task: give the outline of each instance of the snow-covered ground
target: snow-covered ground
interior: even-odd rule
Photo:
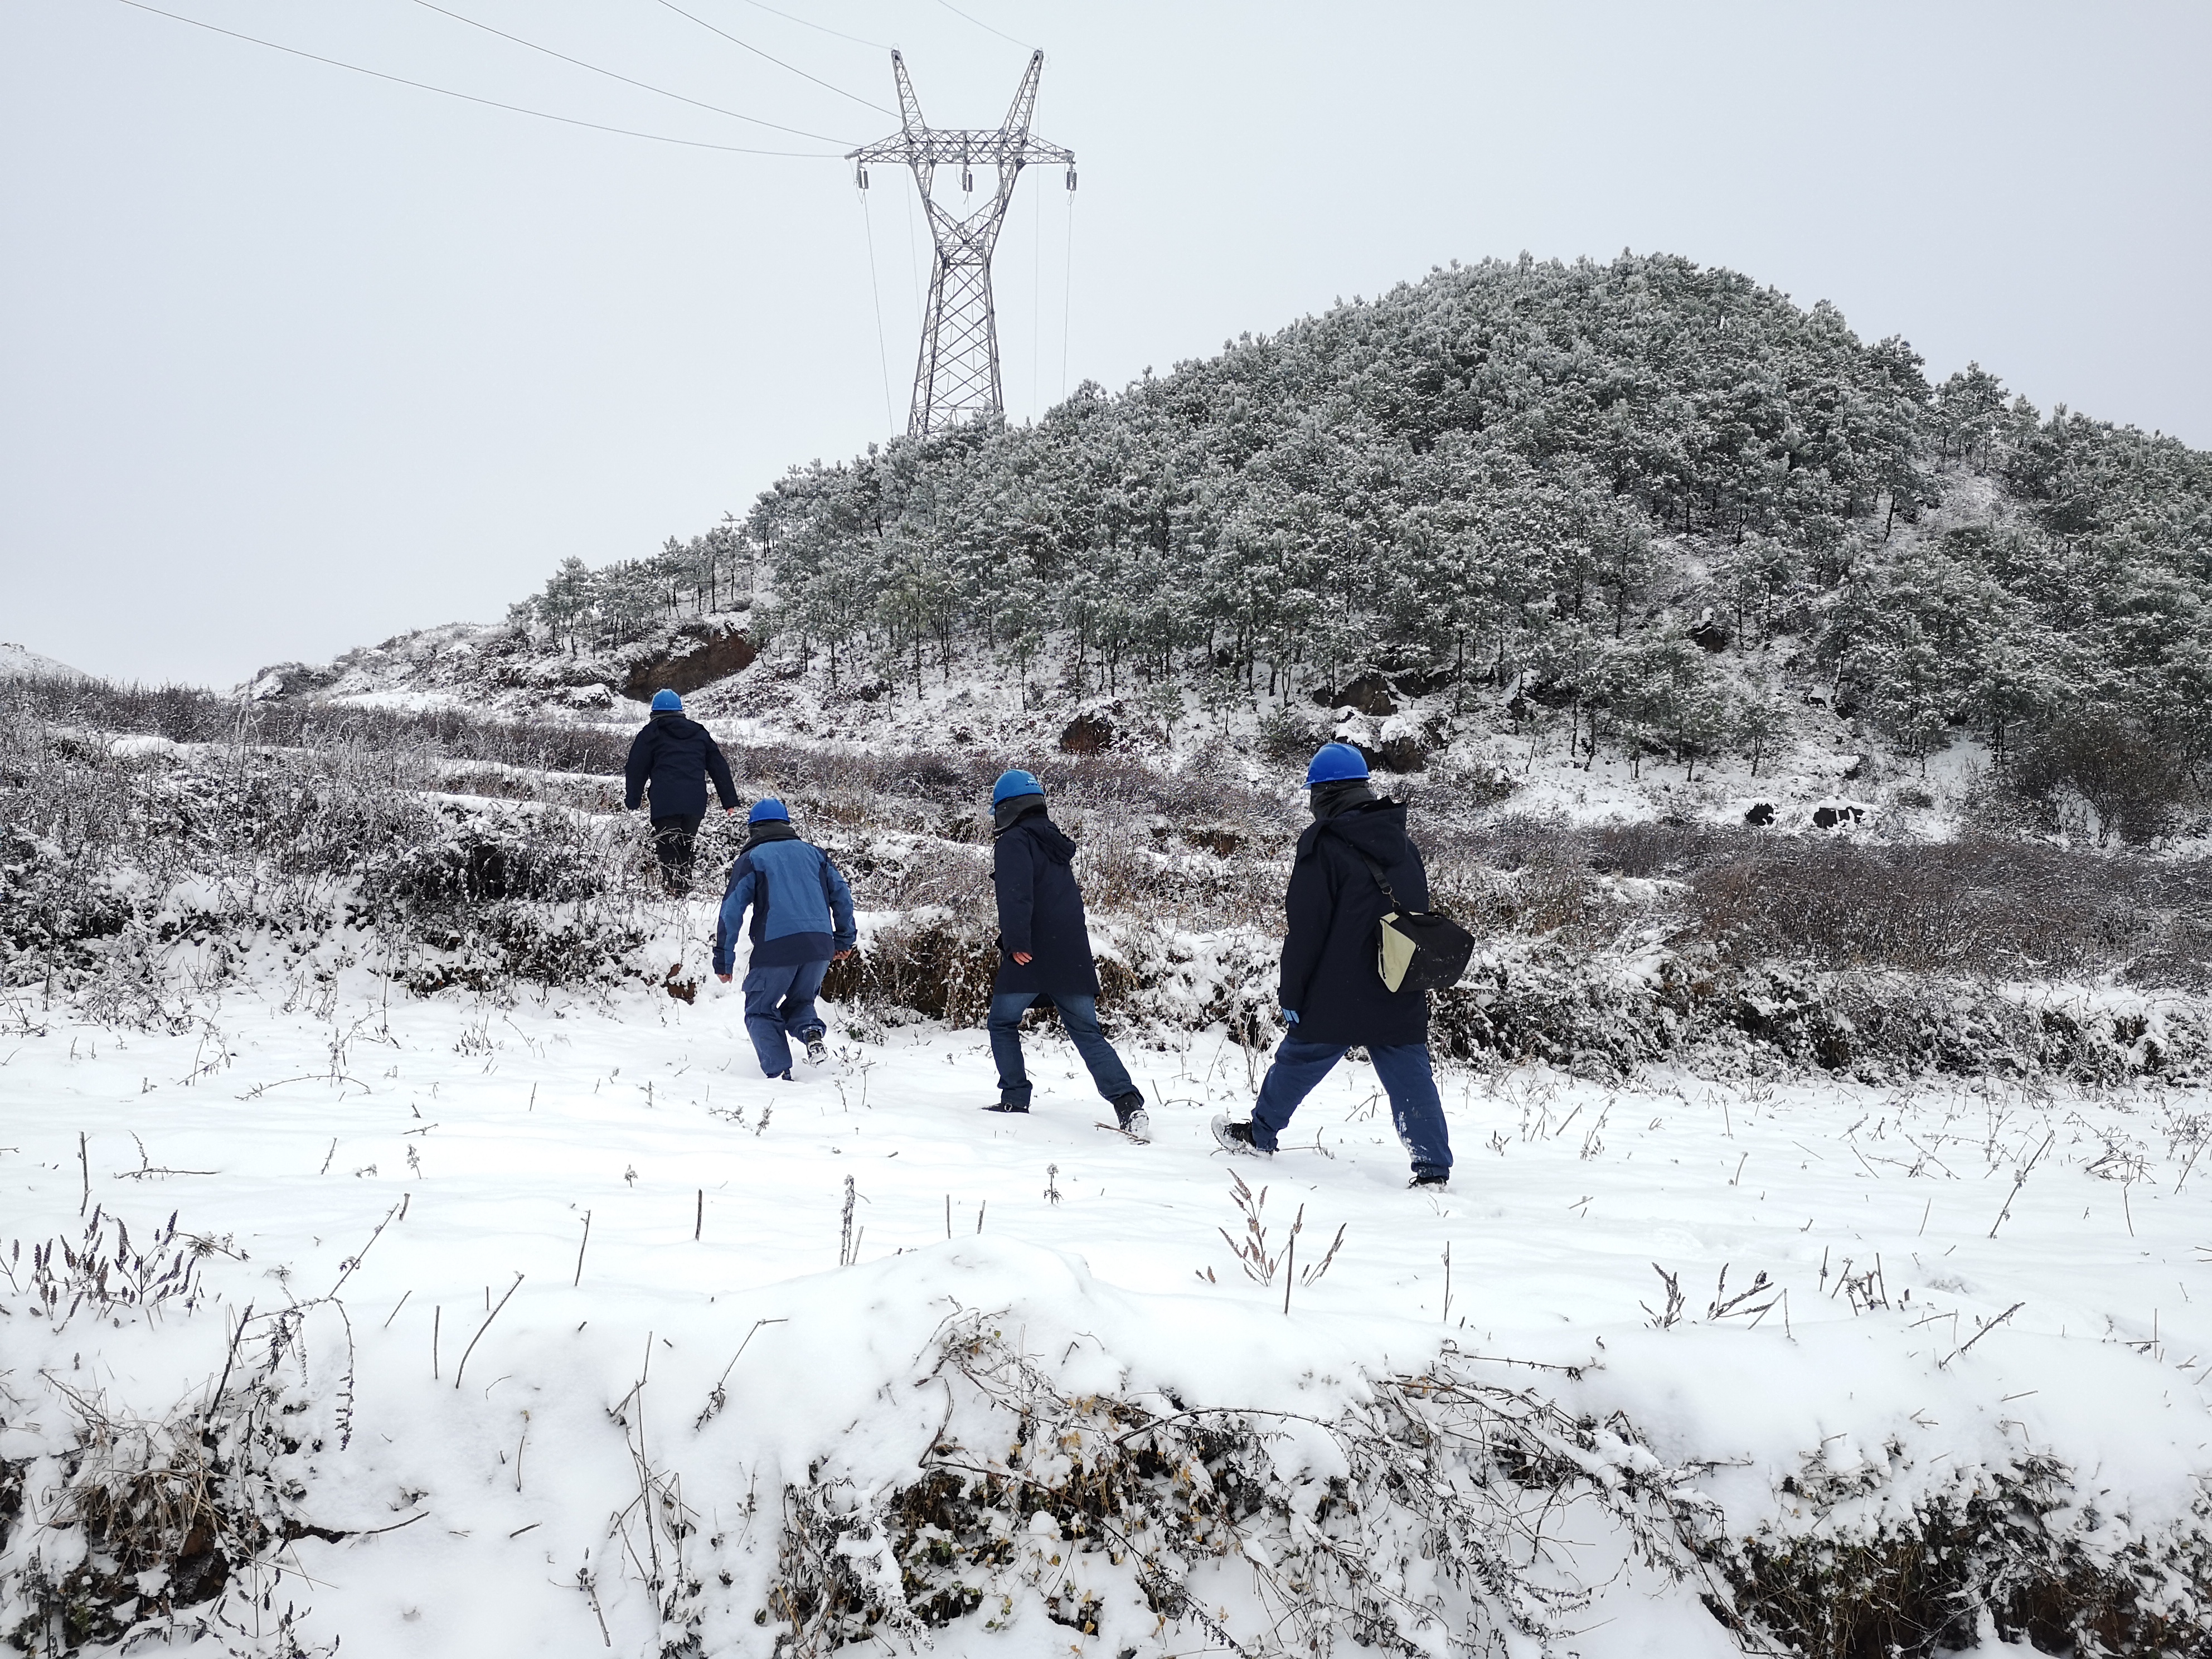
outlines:
[[[338,1280],[355,1353],[350,1445],[301,1453],[306,1515],[347,1539],[293,1544],[302,1638],[368,1656],[659,1652],[632,1506],[652,1469],[680,1470],[710,1653],[770,1651],[775,1620],[753,1621],[775,1562],[785,1487],[831,1466],[866,1488],[909,1479],[939,1432],[943,1394],[916,1390],[933,1334],[972,1309],[1067,1389],[1325,1414],[1374,1377],[1421,1369],[1443,1346],[1569,1371],[1495,1368],[1580,1410],[1624,1413],[1668,1462],[1700,1463],[1735,1534],[1794,1524],[1778,1484],[1808,1467],[1869,1473],[1890,1503],[2042,1451],[2069,1465],[2095,1527],[2146,1534],[2182,1520],[2212,1464],[2212,1299],[2202,1096],[2022,1090],[1991,1082],[1883,1091],[1829,1082],[1732,1088],[1657,1073],[1614,1087],[1528,1069],[1444,1076],[1458,1168],[1448,1194],[1413,1194],[1370,1068],[1348,1064],[1309,1103],[1273,1162],[1228,1159],[1206,1133],[1212,1113],[1247,1109],[1262,1063],[1215,1033],[1124,1049],[1155,1106],[1152,1146],[1122,1139],[1056,1033],[1030,1037],[1037,1109],[1026,1120],[981,1114],[994,1079],[981,1033],[921,1025],[854,1042],[816,1079],[762,1079],[732,993],[708,981],[695,1005],[642,991],[606,1000],[402,1000],[358,970],[303,995],[271,971],[172,1034],[90,1027],[17,993],[0,1036],[0,1249],[79,1237],[94,1204],[146,1236],[167,1218],[234,1249],[205,1261],[222,1318],[52,1322],[19,1300],[0,1329],[0,1460],[55,1449],[68,1389],[145,1415],[207,1396],[240,1312],[318,1297]],[[1598,1538],[1573,1570],[1603,1588],[1562,1650],[1595,1656],[1734,1652],[1690,1587],[1627,1565]],[[1048,1621],[1034,1601],[936,1633],[940,1654],[1193,1654],[1224,1650],[1197,1623],[1080,1633]],[[1299,1263],[1344,1243],[1319,1282],[1260,1287],[1241,1273],[1224,1234],[1246,1236],[1231,1176],[1262,1187],[1270,1250],[1304,1207]],[[1249,1639],[1261,1613],[1224,1566],[1214,1612]],[[1655,1329],[1667,1297],[1656,1265],[1682,1287],[1680,1322]],[[1711,1316],[1763,1273],[1774,1290]],[[855,1265],[841,1267],[848,1180]],[[307,1364],[343,1366],[327,1334]]]

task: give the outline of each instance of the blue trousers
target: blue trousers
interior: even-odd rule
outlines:
[[[747,972],[743,981],[746,1026],[765,1075],[777,1078],[790,1069],[793,1060],[787,1036],[795,1036],[802,1042],[822,1037],[826,1029],[815,1004],[829,964],[826,959],[801,963],[755,968]]]
[[[1023,1016],[1041,996],[1056,1007],[1065,1030],[1085,1062],[1101,1096],[1110,1101],[1136,1091],[1126,1068],[1102,1033],[1092,996],[1051,993],[1018,992],[994,994],[990,1004],[988,1027],[1003,1103],[1027,1106],[1032,1095],[1020,1045],[1019,1029]]]
[[[1448,1176],[1453,1164],[1449,1135],[1425,1043],[1370,1047],[1368,1051],[1390,1103],[1396,1133],[1411,1158],[1415,1176]],[[1292,1034],[1281,1042],[1264,1081],[1252,1117],[1254,1144],[1271,1152],[1299,1103],[1346,1053],[1346,1045],[1304,1042]]]

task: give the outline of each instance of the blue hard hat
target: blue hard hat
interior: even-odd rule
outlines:
[[[749,816],[749,823],[757,824],[763,822],[775,821],[788,822],[789,815],[787,809],[781,800],[772,798],[763,798],[754,804]]]
[[[1356,779],[1364,780],[1370,776],[1369,767],[1358,748],[1342,742],[1329,742],[1317,751],[1309,766],[1305,781],[1308,787],[1332,781]]]
[[[679,696],[673,690],[663,689],[656,693],[652,700],[651,708],[653,712],[681,712],[683,706]]]
[[[1010,769],[1001,775],[994,786],[992,801],[994,808],[1008,799],[1027,795],[1042,795],[1043,792],[1041,783],[1034,775],[1025,770]]]

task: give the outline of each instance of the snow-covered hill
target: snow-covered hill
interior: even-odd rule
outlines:
[[[26,677],[55,678],[81,679],[86,678],[81,672],[58,661],[32,651],[18,643],[0,642],[0,679]]]
[[[837,672],[828,659],[757,653],[749,643],[775,602],[767,595],[757,605],[669,622],[618,647],[580,650],[536,633],[525,623],[440,625],[356,650],[326,665],[278,665],[240,689],[258,700],[408,709],[445,708],[635,729],[653,690],[670,684],[727,740],[987,754],[1030,765],[1060,756],[1112,752],[1170,772],[1193,766],[1266,790],[1294,790],[1306,754],[1331,738],[1358,744],[1401,792],[1499,812],[1589,823],[1674,821],[1879,835],[1907,842],[1950,838],[1990,782],[1990,750],[1972,732],[1958,728],[1926,756],[1901,758],[1838,693],[1833,674],[1791,637],[1754,645],[1716,634],[1711,655],[1724,672],[1765,687],[1782,713],[1767,743],[1701,756],[1689,764],[1575,743],[1541,681],[1532,673],[1478,696],[1424,686],[1417,677],[1370,675],[1327,694],[1212,696],[1204,686],[1103,690],[1056,672],[1017,677],[992,659],[968,659],[909,678]],[[1662,544],[1650,599],[1654,617],[1710,622],[1716,598],[1705,544],[1680,538]],[[1900,550],[2001,521],[2008,507],[1986,477],[1960,473],[1944,502],[1894,532]],[[2096,840],[2096,814],[2075,800],[2068,828]]]

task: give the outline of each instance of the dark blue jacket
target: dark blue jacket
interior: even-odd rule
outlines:
[[[1428,886],[1420,855],[1407,836],[1403,804],[1368,800],[1309,826],[1300,838],[1285,899],[1288,928],[1281,958],[1280,1004],[1300,1016],[1291,1034],[1301,1041],[1329,1044],[1393,1046],[1425,1042],[1428,1014],[1425,993],[1389,990],[1378,974],[1378,923],[1389,907],[1375,879],[1354,848],[1363,849],[1380,866],[1401,903],[1418,910],[1429,907]]]
[[[626,764],[625,809],[636,810],[649,787],[652,816],[657,819],[682,815],[703,815],[708,808],[707,779],[710,776],[724,808],[736,807],[738,796],[726,761],[706,728],[678,714],[657,714],[635,738]]]
[[[737,939],[749,906],[752,911],[750,967],[758,968],[825,961],[855,945],[857,937],[852,896],[847,882],[824,852],[798,837],[787,823],[761,824],[732,867],[720,914],[713,959],[717,975],[732,973]]]
[[[1085,907],[1070,866],[1077,845],[1054,825],[1041,805],[996,836],[993,877],[997,899],[1000,956],[994,994],[1033,992],[1097,997],[1099,985],[1087,933]],[[1025,966],[1012,960],[1016,951],[1031,954],[1033,961]]]

